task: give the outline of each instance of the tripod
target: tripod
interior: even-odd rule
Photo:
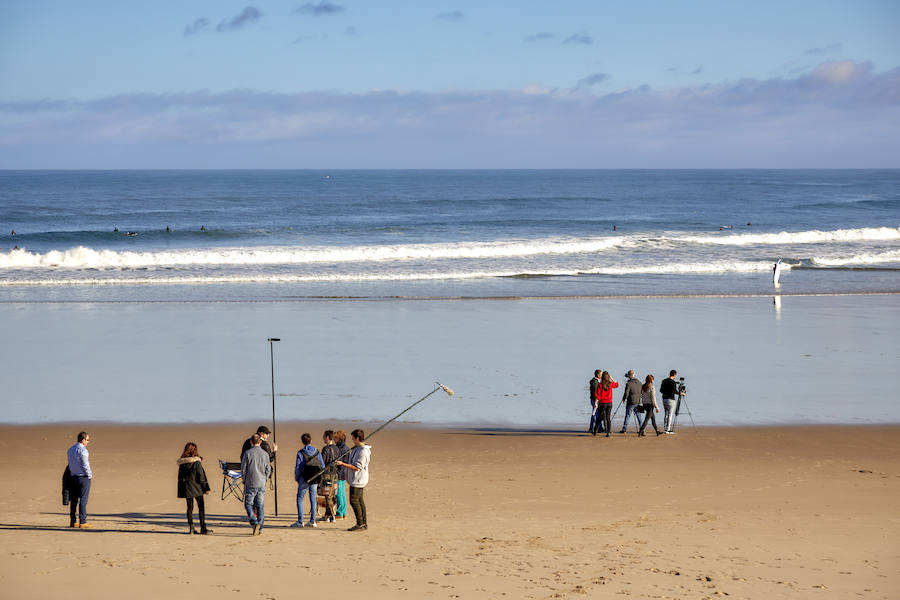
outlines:
[[[635,419],[636,428],[639,433],[641,424],[641,418],[642,414],[637,412],[633,410],[633,415]],[[621,408],[624,403],[624,398],[622,398],[616,408],[610,420],[610,425],[618,412],[619,408]],[[624,420],[623,422],[623,430],[624,428]],[[639,404],[635,406],[640,406]]]
[[[692,426],[696,428],[692,415],[691,411],[686,401],[686,395],[680,395],[675,409],[675,414],[672,419],[672,431],[674,432],[678,417],[683,407],[687,413],[690,418]]]

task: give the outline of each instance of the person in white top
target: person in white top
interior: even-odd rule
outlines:
[[[355,526],[349,528],[348,531],[358,531],[367,529],[367,522],[366,509],[363,494],[369,478],[368,468],[371,454],[371,447],[365,444],[365,432],[361,429],[357,429],[351,432],[352,441],[354,446],[349,455],[349,462],[335,461],[335,465],[345,467],[350,471],[349,484],[350,489],[349,496],[349,502],[354,512],[357,522]]]
[[[639,435],[644,436],[644,430],[651,419],[652,423],[657,436],[659,436],[661,433],[657,426],[655,415],[660,410],[656,401],[656,397],[655,390],[653,386],[654,378],[651,373],[646,376],[645,382],[641,388],[641,401],[645,414],[643,422],[640,428]]]

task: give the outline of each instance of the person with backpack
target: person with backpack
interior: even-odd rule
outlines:
[[[310,444],[312,438],[309,433],[303,433],[301,437],[301,447],[297,454],[295,466],[294,477],[298,484],[297,499],[298,520],[290,527],[304,527],[303,518],[303,502],[304,498],[308,493],[310,501],[310,517],[305,527],[316,527],[317,497],[317,487],[325,465],[318,450]]]

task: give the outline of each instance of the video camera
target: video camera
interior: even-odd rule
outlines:
[[[677,394],[677,402],[675,412],[676,416],[680,415],[682,405],[682,401],[686,392],[686,386],[684,382],[685,377],[680,377],[679,381],[676,385]]]

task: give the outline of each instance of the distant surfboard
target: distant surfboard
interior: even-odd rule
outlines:
[[[782,269],[782,261],[783,260],[779,259],[775,264],[773,271],[773,282],[775,286],[779,285],[780,278]]]

